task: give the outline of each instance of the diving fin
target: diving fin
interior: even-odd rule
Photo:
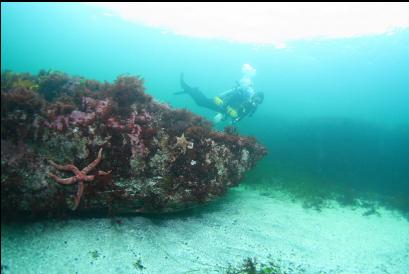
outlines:
[[[186,82],[184,80],[184,75],[182,72],[180,75],[180,84],[183,90],[186,90],[184,91],[189,92],[187,91],[193,88],[186,84]]]
[[[190,87],[184,80],[184,75],[182,72],[180,75],[180,84],[183,90],[184,91],[175,92],[172,94],[177,95],[188,93],[188,94],[195,88]]]

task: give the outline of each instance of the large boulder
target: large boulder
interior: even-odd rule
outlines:
[[[143,81],[139,77],[119,76],[113,84],[99,82],[78,77],[71,77],[61,72],[41,71],[38,75],[20,74],[7,71],[1,74],[1,209],[4,216],[22,213],[46,214],[57,215],[70,210],[81,212],[99,211],[106,212],[170,212],[185,209],[211,200],[224,194],[228,188],[237,185],[244,174],[267,152],[254,138],[238,136],[231,127],[223,132],[213,130],[210,122],[184,109],[173,109],[168,105],[157,102],[150,96],[144,93]]]

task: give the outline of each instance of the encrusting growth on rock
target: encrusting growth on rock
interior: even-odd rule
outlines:
[[[55,168],[59,170],[66,171],[71,171],[76,175],[65,179],[63,179],[49,172],[49,176],[59,183],[64,185],[68,185],[78,183],[78,189],[75,198],[74,206],[73,211],[77,208],[79,204],[84,190],[84,186],[83,182],[89,182],[95,180],[95,175],[86,175],[91,171],[99,164],[102,159],[102,147],[99,151],[98,156],[94,161],[80,171],[76,166],[71,164],[65,165],[59,165],[54,162],[50,160],[49,163]],[[98,171],[98,175],[107,175],[111,173],[111,171],[107,172],[102,171]]]
[[[112,83],[91,80],[54,71],[42,71],[36,75],[16,73],[5,71],[1,75],[1,214],[13,217],[19,214],[57,216],[72,208],[80,213],[126,213],[130,212],[161,213],[181,211],[213,200],[225,194],[229,188],[238,185],[243,177],[268,151],[252,137],[240,136],[234,131],[220,132],[213,128],[211,122],[185,109],[174,109],[168,105],[157,101],[145,91],[142,77],[120,76]],[[77,189],[73,206],[68,205],[65,198],[72,193],[72,188],[59,185],[74,185]],[[70,178],[60,177],[50,172],[50,163],[56,170],[73,172]],[[97,158],[81,171],[78,167],[90,163],[89,153],[99,151]],[[48,159],[58,159],[58,163],[72,163],[65,165],[56,164]],[[110,172],[95,171],[97,166]],[[102,146],[104,157],[110,161],[102,161]]]

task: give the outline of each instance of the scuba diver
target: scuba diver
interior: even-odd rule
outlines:
[[[185,83],[183,75],[181,73],[180,83],[183,91],[173,93],[177,95],[186,93],[190,95],[197,105],[219,112],[214,118],[214,122],[218,123],[225,120],[229,117],[231,118],[231,123],[235,124],[248,115],[251,117],[257,109],[258,105],[262,103],[264,98],[264,93],[260,92],[255,92],[253,87],[251,78],[255,76],[256,71],[250,64],[244,64],[242,68],[243,76],[240,81],[236,83],[236,86],[228,90],[213,98],[209,98],[196,87],[192,87]]]

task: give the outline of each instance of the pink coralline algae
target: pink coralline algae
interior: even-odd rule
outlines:
[[[141,125],[146,124],[148,120],[147,119],[148,116],[146,114],[142,115],[137,115],[136,112],[132,112],[129,117],[122,121],[115,117],[111,117],[107,119],[107,127],[112,129],[119,130],[119,132],[126,133],[129,139],[131,145],[132,157],[136,157],[138,155],[145,155],[147,151],[146,150],[142,136],[142,132],[143,130]]]
[[[95,112],[95,116],[97,116],[103,118],[105,118],[107,114],[108,116],[112,106],[110,100],[108,99],[104,100],[100,100],[94,99],[90,97],[83,97],[82,100],[82,105],[86,113],[87,112]]]
[[[128,131],[127,135],[129,138],[131,143],[132,153],[132,157],[135,157],[138,151],[142,154],[144,154],[144,147],[143,140],[141,140],[141,137],[142,129],[140,125],[136,123],[136,113],[133,112],[130,117],[126,120],[126,128]]]
[[[46,121],[45,120],[44,125],[50,128],[55,129],[59,131],[63,131],[70,127],[70,125],[82,125],[86,126],[90,125],[95,121],[96,117],[96,113],[88,113],[76,110],[74,110],[71,114],[67,115],[59,115],[51,122]]]
[[[49,128],[59,130],[57,131],[62,131],[68,128],[70,124],[69,117],[61,115],[58,115],[51,123],[47,121],[44,122],[44,125]]]

